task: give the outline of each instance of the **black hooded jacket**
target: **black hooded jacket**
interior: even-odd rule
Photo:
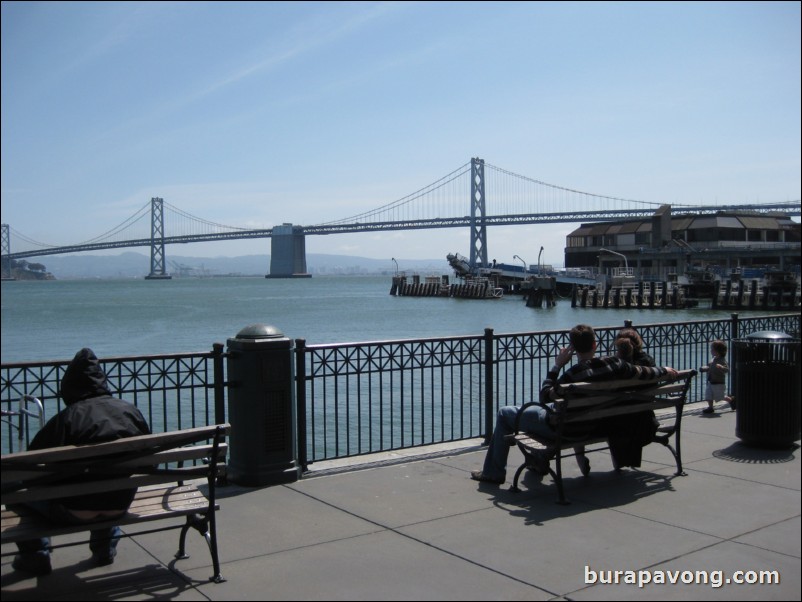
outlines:
[[[127,437],[150,434],[150,428],[139,410],[132,404],[113,397],[107,386],[107,377],[92,349],[84,348],[77,353],[67,368],[61,382],[61,395],[67,407],[47,422],[30,443],[28,450],[43,449],[68,445],[83,445],[111,441]],[[59,501],[68,508],[78,510],[111,510],[127,508],[136,491],[135,490],[67,498]]]

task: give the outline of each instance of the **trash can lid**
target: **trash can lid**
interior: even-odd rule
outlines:
[[[280,338],[284,337],[284,334],[274,326],[262,324],[252,324],[239,331],[236,336],[237,339],[265,339]]]
[[[772,341],[777,340],[791,339],[794,338],[787,334],[782,332],[772,331],[758,331],[745,336],[746,339],[753,340],[768,340]]]

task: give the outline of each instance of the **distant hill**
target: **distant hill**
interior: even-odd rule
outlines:
[[[146,276],[150,270],[150,256],[135,252],[125,252],[119,255],[101,256],[84,254],[46,257],[43,262],[49,272],[59,279],[108,278],[138,278]],[[236,257],[195,257],[167,255],[167,272],[176,277],[264,276],[270,272],[270,255],[248,255]],[[376,259],[343,255],[307,254],[307,269],[311,274],[324,275],[373,274],[390,273],[395,272],[395,264],[390,259]],[[408,272],[417,271],[421,273],[448,274],[452,271],[445,258],[426,260],[411,260],[397,259],[399,268]]]

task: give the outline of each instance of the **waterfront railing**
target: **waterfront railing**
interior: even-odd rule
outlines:
[[[224,349],[222,344],[214,344],[211,352],[99,358],[100,363],[107,375],[109,387],[113,394],[135,404],[145,416],[154,433],[224,423],[226,414],[225,401]],[[0,368],[0,396],[3,414],[3,428],[0,432],[3,454],[24,449],[39,427],[39,420],[29,402],[33,397],[41,401],[45,421],[65,407],[59,393],[60,383],[70,360],[3,364]]]
[[[567,331],[500,334],[486,328],[483,335],[338,344],[310,345],[298,338],[293,347],[299,464],[304,468],[318,461],[483,437],[489,438],[499,406],[518,405],[537,397],[541,383],[559,350],[568,344]],[[211,352],[123,358],[100,358],[114,394],[135,403],[142,410],[155,433],[227,421],[227,353],[216,343]],[[657,364],[695,370],[709,361],[710,342],[717,339],[727,342],[756,331],[777,331],[800,336],[800,314],[774,314],[742,318],[733,313],[732,318],[681,323],[633,324],[596,328],[599,355],[613,354],[615,334],[624,326],[634,326],[644,339],[645,351],[653,356]],[[0,369],[3,418],[2,453],[22,448],[38,428],[38,423],[17,416],[20,399],[31,395],[43,401],[46,419],[63,408],[57,390],[68,360],[54,362],[3,364]],[[696,379],[687,403],[703,399],[704,379]]]
[[[487,328],[481,336],[329,345],[307,345],[301,339],[296,344],[299,415],[305,410],[305,427],[299,423],[301,465],[317,461],[481,437],[489,438],[499,406],[518,405],[537,398],[540,386],[560,349],[568,345],[567,331],[501,334]],[[739,317],[735,313],[728,319],[634,325],[644,340],[645,351],[652,355],[658,365],[697,370],[710,360],[710,343],[714,340],[732,341],[743,334],[764,330],[779,331],[799,336],[800,316],[796,314]],[[599,355],[615,354],[614,340],[622,326],[596,328]],[[687,403],[703,399],[704,379],[696,379]],[[623,326],[633,326],[628,320]]]

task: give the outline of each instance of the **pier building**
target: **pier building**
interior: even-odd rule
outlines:
[[[800,225],[785,213],[761,214],[750,211],[720,211],[715,214],[671,216],[671,205],[664,205],[649,219],[636,219],[583,224],[567,236],[565,255],[565,268],[596,266],[602,271],[627,264],[640,277],[668,279],[671,274],[684,274],[690,269],[711,269],[715,267],[727,273],[740,268],[758,267],[799,273],[800,259]]]

